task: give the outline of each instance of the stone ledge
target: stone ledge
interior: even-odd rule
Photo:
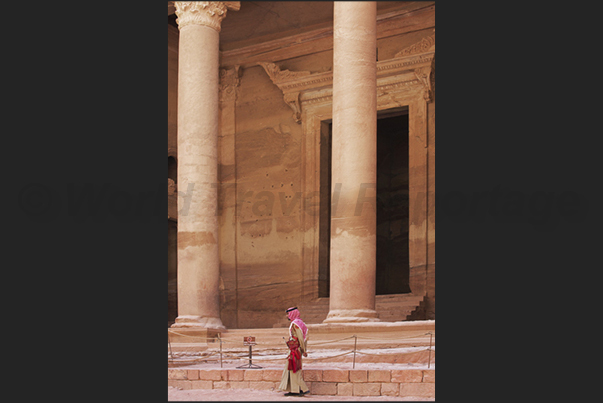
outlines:
[[[435,398],[435,369],[372,370],[347,370],[333,369],[315,370],[303,370],[304,378],[313,395],[364,396],[383,396],[422,397]],[[169,368],[168,373],[168,385],[186,390],[191,389],[235,389],[246,388],[278,391],[282,370],[268,369],[249,370],[241,369],[222,369],[210,370],[188,369],[177,369]]]

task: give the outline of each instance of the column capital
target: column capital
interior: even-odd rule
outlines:
[[[236,10],[240,9],[240,1],[229,1],[225,2],[217,1],[174,1],[175,13],[178,17],[176,21],[180,30],[187,25],[200,25],[207,26],[214,29],[219,33],[221,29],[221,22],[226,17],[227,9]]]

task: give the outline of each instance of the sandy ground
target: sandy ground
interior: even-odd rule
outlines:
[[[288,396],[284,396],[284,392],[280,391],[245,389],[215,389],[211,390],[203,389],[181,390],[174,387],[168,387],[168,401],[290,401],[294,402],[299,400],[314,401],[433,401],[433,399],[424,398],[420,398],[385,396],[363,397],[359,396],[339,396],[317,395],[307,394],[302,397]]]

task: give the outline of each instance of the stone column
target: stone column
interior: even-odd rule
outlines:
[[[178,316],[173,327],[201,327],[215,329],[224,329],[220,316],[219,295],[220,265],[218,243],[218,135],[219,101],[219,33],[228,8],[239,10],[239,2],[175,2],[175,6],[179,31],[178,88],[178,193]]]
[[[376,114],[376,2],[346,1],[335,1],[334,7],[333,119],[332,138],[332,176],[333,202],[331,214],[330,307],[330,311],[325,322],[350,322],[379,321],[375,310],[376,268]]]

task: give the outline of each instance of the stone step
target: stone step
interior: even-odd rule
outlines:
[[[401,321],[399,322],[375,322],[352,324],[308,324],[310,334],[309,345],[318,349],[336,349],[352,343],[351,336],[358,335],[357,344],[359,348],[428,346],[430,338],[426,333],[430,332],[435,333],[435,321]],[[243,338],[247,336],[255,336],[257,345],[253,346],[254,355],[257,352],[283,348],[284,338],[288,338],[288,327],[281,328],[243,329],[228,329],[220,332],[224,349],[231,348],[246,352],[249,348],[243,344]],[[210,335],[204,341],[202,337],[192,338],[184,338],[176,339],[173,334],[170,336],[172,351],[194,351],[196,345],[200,348],[196,351],[219,350],[220,344],[217,337]],[[332,342],[341,339],[346,339],[342,342]]]

